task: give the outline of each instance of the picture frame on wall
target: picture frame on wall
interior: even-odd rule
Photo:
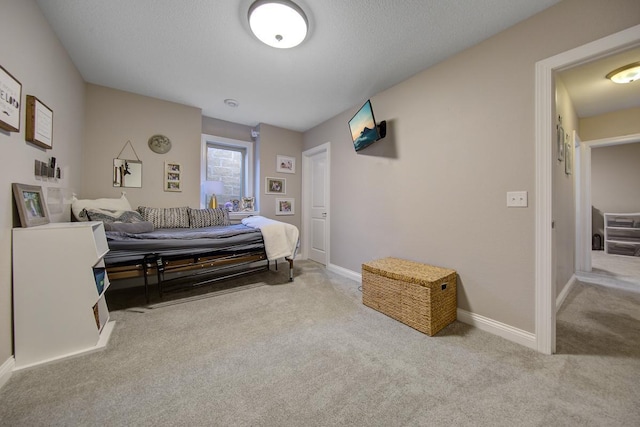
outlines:
[[[276,210],[275,215],[295,215],[295,199],[291,198],[276,198]]]
[[[25,140],[45,149],[52,149],[53,127],[53,111],[37,98],[32,95],[27,95],[26,100],[26,125]]]
[[[567,134],[565,145],[565,174],[567,175],[571,175],[572,173],[573,161],[573,152],[571,144],[568,136]]]
[[[181,181],[181,175],[182,169],[180,163],[170,162],[165,162],[165,169],[164,173],[165,177],[164,191],[169,192],[182,192]]]
[[[265,177],[265,194],[282,194],[282,195],[286,194],[286,178]]]
[[[47,224],[50,222],[46,204],[43,194],[42,187],[17,183],[12,183],[12,188],[22,228]]]
[[[278,155],[276,160],[277,164],[276,171],[282,173],[286,173],[295,174],[295,157],[286,156],[282,155]]]
[[[561,162],[564,161],[565,155],[565,132],[560,122],[557,126],[556,142],[557,154],[557,160]]]
[[[11,132],[20,132],[21,101],[21,96],[22,86],[20,82],[7,71],[4,67],[0,66],[0,92],[3,94],[0,98],[0,129]]]

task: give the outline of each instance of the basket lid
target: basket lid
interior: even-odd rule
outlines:
[[[424,286],[428,286],[437,281],[456,274],[455,270],[434,266],[397,258],[390,257],[372,261],[362,264],[362,269],[389,278],[399,280]]]

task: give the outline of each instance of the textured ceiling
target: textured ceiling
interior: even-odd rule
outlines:
[[[296,0],[309,18],[310,32],[307,39],[298,47],[286,50],[274,49],[260,43],[248,31],[247,12],[253,0],[135,0],[37,0],[38,4],[85,80],[92,83],[201,108],[203,115],[252,126],[262,122],[298,131],[304,131],[350,108],[356,107],[369,97],[555,4],[559,0]],[[230,108],[223,103],[227,97],[239,101],[238,108]]]

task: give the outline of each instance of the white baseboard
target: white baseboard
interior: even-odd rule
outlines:
[[[557,296],[556,301],[556,312],[559,312],[558,311],[564,302],[569,293],[575,284],[577,280],[576,275],[572,275],[572,276],[564,287],[560,294]]]
[[[10,378],[12,374],[15,364],[15,360],[13,356],[12,356],[4,362],[0,367],[0,388],[2,388]]]
[[[524,331],[506,324],[494,320],[459,308],[457,310],[457,320],[475,327],[486,332],[488,332],[532,349],[537,350],[536,336],[532,333]]]
[[[333,264],[327,264],[326,268],[330,271],[355,281],[360,282],[363,280],[361,274]]]
[[[480,315],[457,308],[457,320],[475,327],[479,329],[501,337],[532,349],[537,350],[537,344],[535,334],[525,331]],[[363,280],[361,274],[332,264],[327,265],[328,270],[347,278],[360,282]]]

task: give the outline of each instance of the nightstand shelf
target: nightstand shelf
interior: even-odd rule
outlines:
[[[109,285],[103,259],[108,250],[103,224],[99,222],[75,222],[71,223],[53,223],[35,227],[13,229],[13,274],[15,369],[21,369],[101,349],[106,346],[114,325],[110,318],[104,294]]]

